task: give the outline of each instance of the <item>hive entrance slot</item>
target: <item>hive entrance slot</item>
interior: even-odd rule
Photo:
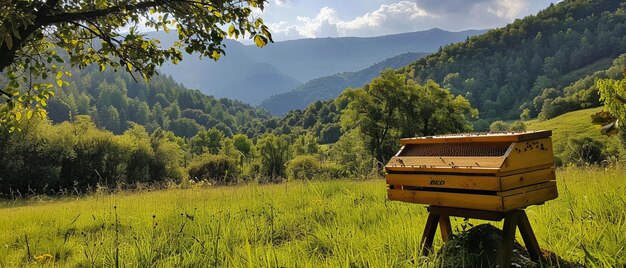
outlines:
[[[434,192],[451,193],[470,194],[485,195],[496,196],[498,192],[494,191],[478,190],[460,189],[442,188],[428,187],[406,186],[402,186],[403,190],[416,191],[425,191]]]
[[[423,174],[427,175],[434,174],[431,172],[425,172],[405,171],[401,171],[389,170],[385,172],[388,174],[399,174],[416,175]],[[464,173],[461,175],[468,177],[481,177],[490,176],[494,177],[497,175],[494,173]],[[447,175],[458,176],[459,174],[460,173],[444,172],[438,172],[435,174],[440,175]]]
[[[422,144],[407,144],[398,156],[412,156],[423,157],[446,156],[471,157],[471,156],[478,157],[495,157],[504,156],[506,152],[511,144],[510,142],[466,142],[462,143],[444,143]]]

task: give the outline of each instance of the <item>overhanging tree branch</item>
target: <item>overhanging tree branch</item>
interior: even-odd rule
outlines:
[[[252,7],[262,8],[267,0],[106,0],[102,1],[82,0],[8,0],[0,11],[0,72],[7,71],[8,82],[0,89],[0,96],[8,97],[9,105],[0,105],[0,126],[9,126],[10,131],[15,130],[25,109],[36,110],[38,115],[44,116],[48,98],[54,95],[53,88],[55,84],[61,87],[68,82],[63,79],[68,73],[65,65],[56,65],[65,62],[58,50],[65,50],[71,67],[81,68],[97,63],[103,71],[108,65],[115,70],[122,68],[134,78],[138,74],[148,79],[157,73],[157,67],[169,61],[176,63],[182,59],[183,52],[194,53],[217,60],[224,52],[225,46],[223,42],[227,35],[237,38],[248,34],[255,39],[257,46],[262,47],[272,40],[268,29],[261,19],[254,16]],[[178,30],[178,41],[172,47],[162,47],[159,41],[136,32],[134,28],[144,20],[147,27],[167,32],[174,24]],[[32,90],[24,90],[28,79],[47,81]],[[127,33],[123,33],[122,27],[132,27]],[[220,27],[230,25],[228,32]],[[23,75],[28,70],[28,77]]]

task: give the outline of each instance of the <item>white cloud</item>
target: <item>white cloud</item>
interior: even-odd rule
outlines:
[[[394,29],[398,31],[408,31],[412,30],[417,20],[427,17],[433,17],[415,3],[407,1],[400,2],[387,5],[381,5],[378,9],[355,18],[351,20],[342,20],[335,9],[328,7],[323,7],[315,17],[297,17],[297,24],[291,24],[284,22],[270,24],[269,26],[273,34],[281,39],[288,39],[302,37],[310,38],[358,35],[359,36],[368,35],[385,34],[387,29]]]
[[[436,27],[454,31],[491,28],[502,26],[520,17],[534,12],[558,0],[427,0],[378,0],[385,4],[375,5],[368,1],[367,6],[371,9],[363,8],[366,4],[358,0],[342,0],[330,6],[317,5],[319,12],[313,15],[297,16],[305,8],[295,4],[294,0],[269,0],[275,5],[285,5],[281,12],[293,12],[291,16],[283,16],[273,22],[266,20],[275,40],[279,41],[292,39],[351,36],[376,36],[431,29]],[[346,6],[362,4],[360,13],[347,10]]]
[[[289,6],[291,4],[290,1],[291,0],[274,0],[273,3],[274,3],[278,6]]]
[[[318,14],[314,18],[304,17],[297,17],[297,21],[302,24],[296,27],[296,29],[300,35],[306,37],[311,38],[321,36],[336,36],[338,32],[337,31],[337,24],[341,22],[335,10],[329,7],[323,7]]]
[[[487,9],[488,12],[493,14],[501,18],[512,19],[516,18],[522,11],[526,9],[528,5],[528,1],[512,0],[501,0],[497,1],[493,1]]]
[[[431,16],[427,12],[420,8],[417,4],[406,1],[402,1],[400,2],[388,5],[383,5],[378,9],[374,11],[358,17],[351,21],[341,22],[338,27],[344,31],[355,31],[370,30],[380,28],[402,27],[424,17]]]

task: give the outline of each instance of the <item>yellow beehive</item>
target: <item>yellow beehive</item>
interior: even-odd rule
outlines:
[[[463,134],[401,139],[402,148],[385,166],[389,199],[408,202],[440,206],[503,212],[545,202],[558,196],[555,178],[551,131],[534,131],[528,132],[473,134]]]

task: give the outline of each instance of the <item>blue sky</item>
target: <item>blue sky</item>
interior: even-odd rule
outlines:
[[[370,36],[375,36],[439,28],[452,31],[458,31],[468,29],[481,29],[501,27],[517,18],[522,18],[528,15],[535,14],[558,0],[270,0],[260,16],[264,19],[266,24],[271,28],[275,41],[304,38],[355,36],[363,37]]]

